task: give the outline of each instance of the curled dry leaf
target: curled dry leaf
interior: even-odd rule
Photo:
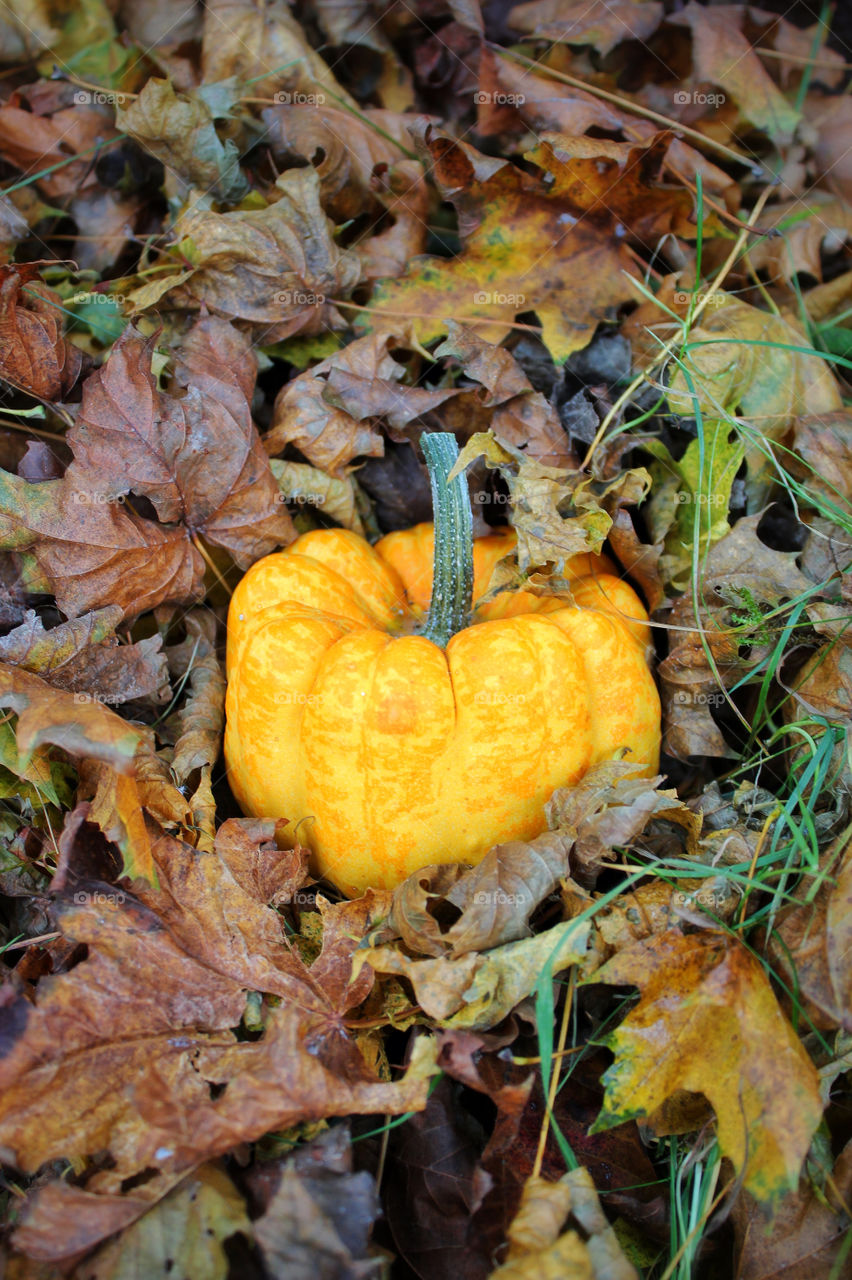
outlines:
[[[233,138],[220,139],[215,126],[215,117],[225,117],[240,96],[237,85],[208,84],[188,93],[176,93],[170,80],[151,77],[133,100],[120,102],[116,114],[116,128],[128,135],[188,182],[221,201],[237,202],[247,193],[248,182],[239,165],[239,150]]]
[[[509,1253],[505,1263],[492,1272],[492,1280],[556,1280],[567,1275],[588,1276],[590,1280],[638,1280],[638,1273],[623,1253],[616,1234],[606,1218],[590,1175],[586,1169],[581,1167],[567,1172],[556,1184],[538,1177],[529,1179],[524,1188],[520,1207],[508,1230]]]
[[[663,6],[655,0],[616,0],[612,3],[596,0],[589,4],[576,3],[571,0],[529,0],[512,8],[509,15],[509,24],[512,29],[540,39],[579,45],[593,45],[602,57],[624,40],[643,40],[653,34],[663,17]]]
[[[151,500],[161,521],[183,521],[188,529],[227,549],[243,567],[292,539],[295,531],[279,496],[248,407],[257,365],[247,337],[219,318],[204,316],[193,326],[178,353],[176,378],[187,391],[182,400],[158,390],[151,366],[155,338],[146,339],[129,326],[116,344],[107,362],[85,382],[80,413],[67,437],[76,457],[66,477],[83,494],[93,491],[113,499],[134,492]]]
[[[45,400],[59,400],[72,388],[79,375],[82,363],[82,353],[63,337],[63,312],[60,297],[39,279],[39,263],[0,265],[0,377],[17,388]]]
[[[552,563],[561,574],[567,559],[579,553],[600,551],[612,525],[613,514],[624,505],[641,502],[647,491],[651,479],[643,468],[626,471],[607,481],[596,481],[583,470],[568,471],[545,466],[527,457],[523,452],[502,444],[490,432],[473,435],[460,454],[456,469],[463,468],[481,456],[490,469],[499,469],[509,488],[512,525],[517,535],[518,568],[522,571]]]
[[[177,734],[171,765],[172,772],[179,786],[184,784],[195,771],[214,764],[220,754],[224,724],[225,677],[216,653],[216,619],[210,612],[195,610],[185,616],[187,637],[181,644],[170,649],[168,655],[171,672],[176,679],[188,676],[189,694],[183,706],[176,714]]]
[[[354,481],[350,476],[334,477],[308,464],[271,459],[270,467],[283,497],[288,503],[321,507],[324,515],[361,536],[365,536],[364,526],[358,511],[358,499]]]
[[[538,935],[498,947],[484,954],[470,952],[458,958],[411,959],[392,946],[371,947],[358,951],[355,958],[356,972],[365,962],[378,972],[404,976],[411,981],[417,1001],[425,1012],[444,1027],[486,1029],[497,1024],[533,991],[543,969],[548,965],[554,974],[584,958],[590,924],[568,921]]]
[[[123,616],[118,605],[105,607],[46,631],[36,612],[28,610],[22,623],[0,639],[0,660],[37,674],[57,687],[91,695],[98,701],[112,705],[147,697],[162,701],[168,696],[168,676],[160,636],[151,637],[130,645],[119,645],[114,633]]]
[[[772,1203],[797,1185],[801,1166],[822,1113],[816,1071],[800,1041],[779,1008],[761,964],[731,935],[711,930],[688,935],[671,928],[622,951],[594,974],[593,982],[637,985],[641,993],[640,1002],[606,1041],[616,1060],[606,1073],[607,1095],[596,1130],[642,1115],[658,1134],[671,1132],[665,1105],[679,1091],[703,1094],[715,1109],[721,1153],[729,1157],[748,1190],[761,1202]]]
[[[283,0],[274,0],[259,7],[251,0],[211,0],[204,11],[201,69],[202,83],[220,82],[232,77],[242,84],[249,83],[254,94],[268,98],[274,91],[310,94],[316,98],[318,91],[325,90],[332,98],[354,107],[355,103],[308,41],[303,30]],[[322,102],[326,94],[319,93]]]
[[[384,170],[406,158],[412,159],[411,117],[398,112],[371,108],[353,113],[328,103],[304,105],[298,103],[279,105],[265,109],[262,114],[273,156],[278,164],[292,163],[294,155],[314,164],[320,179],[322,205],[337,223],[362,215],[365,206],[375,201],[374,177],[379,166]],[[423,183],[423,168],[417,165],[415,185]]]
[[[220,213],[199,210],[186,214],[179,224],[181,252],[196,265],[192,276],[172,295],[172,303],[202,304],[228,318],[245,320],[261,327],[264,342],[281,341],[297,332],[314,333],[345,327],[331,301],[352,289],[360,280],[360,266],[355,252],[338,248],[333,238],[334,227],[321,209],[319,179],[313,167],[288,170],[276,182],[279,198],[265,209]]]
[[[267,454],[280,454],[289,443],[295,446],[312,464],[336,477],[341,475],[344,466],[358,456],[382,456],[383,438],[368,421],[362,422],[326,398],[329,376],[338,368],[371,384],[377,380],[385,390],[388,403],[405,375],[405,368],[389,354],[394,341],[389,334],[382,334],[358,339],[299,376],[282,388],[276,397],[273,424],[263,441]]]

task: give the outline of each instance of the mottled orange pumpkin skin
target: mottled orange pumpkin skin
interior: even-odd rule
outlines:
[[[648,618],[636,593],[602,557],[577,556],[567,567],[575,602],[510,591],[479,605],[495,566],[515,542],[511,532],[475,541],[473,624],[453,637],[444,650],[416,633],[431,596],[433,526],[423,525],[383,538],[375,547],[346,530],[317,530],[252,566],[235,591],[229,611],[225,753],[232,790],[247,815],[289,818],[299,841],[313,850],[314,870],[351,897],[370,887],[392,888],[425,864],[478,860],[497,842],[530,838],[545,829],[543,806],[556,787],[573,784],[595,763],[626,749],[648,775],[658,769],[661,704],[647,662]]]

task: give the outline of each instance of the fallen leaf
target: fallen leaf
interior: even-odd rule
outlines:
[[[626,40],[644,40],[656,30],[663,16],[663,6],[653,0],[649,3],[639,0],[594,0],[590,3],[577,3],[573,0],[530,0],[530,2],[517,5],[509,13],[509,24],[513,29],[543,40],[593,46],[603,57],[618,44]]]
[[[483,954],[471,952],[457,958],[411,959],[392,946],[369,947],[358,952],[355,959],[356,969],[366,963],[378,972],[405,976],[411,981],[417,1001],[426,1013],[441,1025],[459,1028],[486,1029],[497,1024],[534,989],[542,969],[546,964],[555,973],[583,959],[589,928],[588,922],[577,923],[568,921],[534,937],[510,943]]]
[[[638,1273],[624,1255],[615,1232],[606,1219],[589,1172],[581,1167],[567,1172],[556,1184],[538,1177],[529,1179],[525,1185],[519,1210],[508,1230],[509,1251],[507,1261],[491,1273],[495,1280],[531,1280],[535,1277],[552,1280],[571,1274],[586,1276],[591,1280],[638,1280]]]
[[[558,175],[552,191],[510,164],[493,164],[491,173],[453,139],[427,133],[424,143],[442,194],[457,206],[464,252],[450,261],[428,257],[414,259],[404,277],[380,283],[373,293],[372,309],[359,324],[382,332],[396,322],[383,311],[411,316],[419,341],[428,342],[447,333],[447,320],[478,321],[478,331],[487,341],[500,342],[509,332],[518,314],[534,310],[542,326],[543,340],[558,363],[590,342],[596,324],[632,295],[623,274],[632,274],[632,262],[623,244],[617,243],[609,227],[581,217],[561,190]],[[570,256],[571,271],[562,269]],[[511,291],[506,288],[507,278],[513,280]],[[543,254],[537,246],[548,246]]]
[[[151,77],[134,100],[119,103],[116,113],[116,129],[128,135],[189,183],[225,202],[238,202],[248,191],[248,182],[239,165],[240,153],[233,138],[221,140],[216,130],[215,119],[225,117],[240,95],[236,84],[206,84],[191,92],[178,94],[169,80]]]
[[[773,82],[741,29],[743,10],[736,5],[727,5],[709,10],[691,0],[683,10],[669,16],[668,21],[689,27],[692,33],[693,74],[698,81],[720,86],[732,97],[743,116],[760,129],[764,130],[776,144],[790,143],[801,117]]]
[[[0,266],[0,340],[2,347],[0,358],[0,377],[21,390],[46,400],[57,400],[66,395],[78,378],[82,362],[81,352],[63,337],[62,306],[58,295],[44,284],[39,275],[39,263]]]
[[[199,209],[185,213],[178,226],[182,254],[196,265],[192,276],[173,293],[171,304],[202,304],[227,318],[245,320],[260,327],[265,342],[281,341],[300,331],[311,333],[344,327],[332,300],[352,289],[361,278],[356,253],[338,248],[332,237],[333,227],[320,206],[320,181],[313,167],[288,170],[276,181],[278,199],[264,209],[221,213]]]
[[[355,104],[309,41],[287,5],[277,0],[259,7],[251,0],[214,0],[205,7],[201,56],[202,83],[221,82],[233,76],[238,82],[251,84],[253,94],[269,97],[274,91],[309,94],[315,102],[324,89],[351,106]]]
[[[251,1240],[253,1233],[245,1202],[228,1176],[216,1164],[202,1166],[111,1242],[101,1247],[85,1264],[86,1280],[120,1280],[132,1274],[153,1276],[159,1274],[193,1275],[193,1280],[227,1280],[229,1261],[224,1245],[229,1238],[239,1233]]]
[[[814,1276],[827,1275],[843,1265],[843,1244],[848,1235],[848,1203],[852,1188],[852,1144],[847,1143],[835,1161],[832,1183],[826,1188],[827,1196],[806,1180],[772,1212],[746,1193],[735,1201],[732,1216],[738,1249],[737,1274],[744,1280],[811,1280]]]
[[[795,1186],[814,1131],[823,1113],[815,1068],[780,1009],[761,965],[733,936],[710,930],[688,936],[673,928],[622,951],[594,974],[594,982],[638,985],[642,1000],[606,1041],[616,1060],[604,1077],[608,1091],[596,1130],[638,1116],[647,1117],[657,1133],[672,1132],[659,1110],[677,1090],[704,1094],[716,1113],[720,1149],[743,1178],[745,1187],[762,1203],[774,1203]]]
[[[104,606],[119,606],[128,618],[164,603],[186,604],[202,595],[204,562],[183,530],[164,527],[139,517],[132,509],[102,501],[67,478],[34,484],[0,471],[0,546],[18,551],[31,548],[49,585],[62,612],[72,618]]]
[[[296,1153],[295,1158],[275,1170],[277,1185],[266,1203],[263,1214],[253,1223],[253,1236],[259,1246],[270,1275],[287,1276],[288,1280],[315,1280],[320,1277],[367,1275],[373,1268],[368,1256],[372,1226],[380,1210],[374,1180],[366,1170],[352,1171],[351,1144],[346,1126],[335,1126]]]
[[[253,356],[247,339],[224,321],[206,315],[190,330],[179,351],[175,378],[188,392],[181,400],[158,390],[151,368],[154,338],[145,340],[129,325],[104,366],[85,381],[81,409],[67,438],[75,456],[66,478],[80,491],[114,499],[132,492],[149,498],[163,522],[183,521],[191,533],[198,533],[228,550],[242,567],[293,539],[295,532],[283,506],[250,414],[249,399],[253,385]]]
[[[119,606],[107,606],[46,631],[35,611],[28,610],[22,623],[0,639],[0,660],[40,675],[56,687],[91,696],[94,700],[111,705],[148,697],[160,702],[169,695],[168,673],[159,635],[132,644],[120,645],[114,631],[124,616]]]
[[[365,536],[365,529],[358,510],[358,496],[353,479],[349,476],[335,477],[307,464],[272,459],[269,464],[273,475],[286,502],[291,505],[306,505],[321,508],[324,515],[361,536]]]

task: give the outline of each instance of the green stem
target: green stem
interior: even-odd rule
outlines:
[[[431,480],[435,529],[434,550],[433,585],[429,614],[422,634],[438,646],[445,647],[453,635],[469,625],[473,590],[473,534],[472,515],[465,472],[461,472],[448,484],[447,479],[460,453],[452,433],[432,433],[421,436],[421,444]]]

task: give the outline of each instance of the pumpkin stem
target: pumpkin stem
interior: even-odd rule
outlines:
[[[427,620],[422,634],[438,646],[445,648],[452,636],[469,625],[473,590],[473,523],[466,476],[462,470],[449,484],[446,480],[460,453],[453,434],[441,432],[421,435],[421,444],[429,472],[432,490],[435,534],[432,596]]]

